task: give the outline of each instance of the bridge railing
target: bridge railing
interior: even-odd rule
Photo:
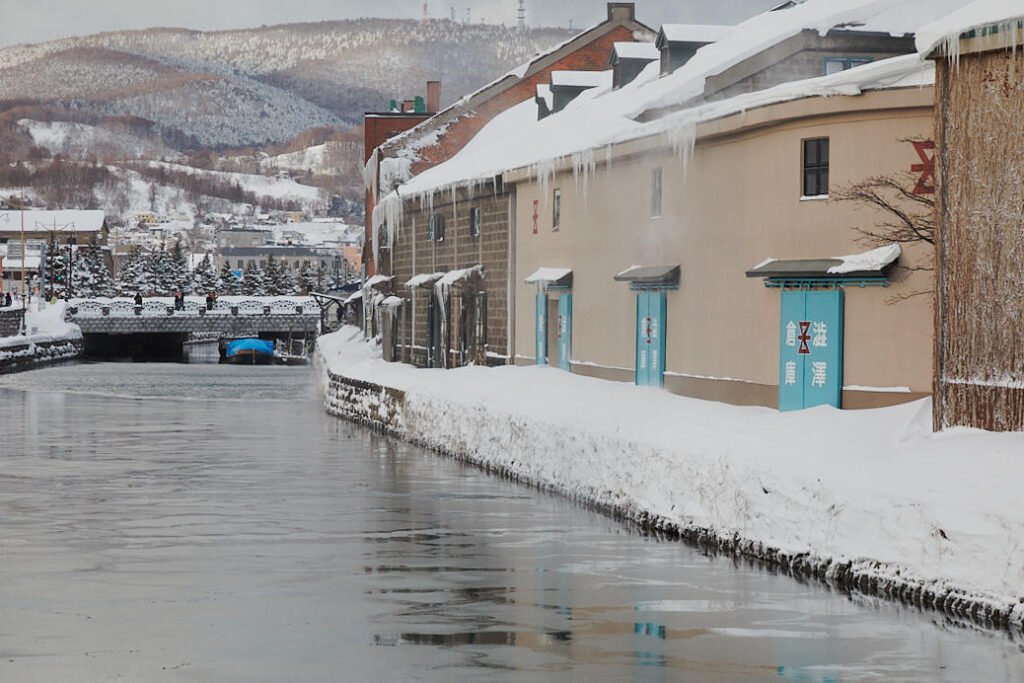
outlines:
[[[70,301],[65,313],[67,318],[82,318],[111,316],[120,317],[135,315],[149,317],[174,315],[180,316],[231,315],[261,315],[265,314],[284,315],[319,315],[319,311],[313,299],[295,295],[294,297],[221,297],[209,309],[204,297],[186,297],[183,310],[176,310],[172,297],[160,297],[146,298],[140,306],[132,298],[116,298],[78,299]]]

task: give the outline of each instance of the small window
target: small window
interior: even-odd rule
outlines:
[[[651,178],[651,195],[650,216],[654,218],[662,216],[662,170],[659,166],[659,168],[652,169]]]
[[[445,236],[445,231],[444,216],[441,214],[433,214],[429,216],[428,227],[428,239],[432,241],[443,241]]]
[[[552,230],[558,230],[560,226],[560,216],[561,210],[560,193],[560,189],[557,188],[553,190],[553,215]]]
[[[803,139],[803,184],[802,193],[804,197],[828,196],[829,158],[829,138]]]
[[[470,214],[470,237],[479,237],[481,230],[481,211],[480,207],[472,207]]]
[[[872,62],[872,58],[860,57],[825,57],[824,62],[823,74],[828,75],[837,73],[851,68]]]

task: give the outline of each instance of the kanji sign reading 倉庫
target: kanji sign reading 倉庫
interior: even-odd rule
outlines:
[[[822,404],[840,407],[842,380],[842,349],[843,291],[837,290],[782,290],[781,297],[779,396],[779,410],[797,410]]]

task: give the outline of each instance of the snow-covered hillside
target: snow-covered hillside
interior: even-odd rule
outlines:
[[[424,24],[408,21],[363,19],[359,20],[288,25],[237,31],[202,32],[174,29],[115,32],[0,50],[0,100],[35,100],[43,107],[102,116],[133,116],[152,121],[160,133],[180,147],[236,147],[286,141],[315,126],[347,126],[360,121],[363,111],[384,109],[389,99],[422,94],[427,79],[441,78],[443,100],[447,102],[479,86],[523,60],[566,37],[566,30],[537,29],[524,32],[491,25],[467,25],[441,21]]]

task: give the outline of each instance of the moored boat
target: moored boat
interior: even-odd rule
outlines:
[[[223,361],[228,363],[241,364],[269,364],[273,361],[274,351],[274,342],[253,338],[233,340],[226,345]]]

